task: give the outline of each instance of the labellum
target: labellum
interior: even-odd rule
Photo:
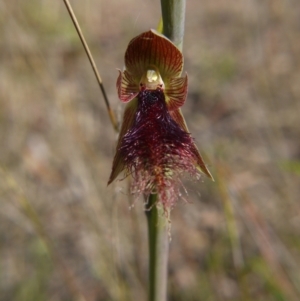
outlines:
[[[172,208],[180,194],[181,177],[187,174],[198,180],[201,172],[212,178],[188,130],[180,109],[187,97],[188,80],[187,75],[180,77],[183,67],[183,56],[174,44],[158,32],[152,30],[142,34],[131,40],[125,54],[125,72],[120,72],[117,82],[118,95],[121,101],[127,103],[124,115],[111,174],[108,184],[115,180],[121,171],[125,171],[125,175],[131,175],[133,179],[131,190],[134,195],[158,193],[158,202],[162,204],[166,213]]]

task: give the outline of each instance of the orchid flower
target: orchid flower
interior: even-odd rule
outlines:
[[[188,86],[188,76],[180,77],[183,67],[183,56],[179,49],[168,39],[154,30],[150,30],[141,34],[130,41],[125,54],[125,70],[119,73],[117,84],[118,95],[120,100],[127,104],[124,115],[111,173],[108,184],[115,180],[121,172],[125,170],[125,176],[129,175],[133,177],[131,192],[136,195],[158,193],[158,200],[167,211],[173,207],[180,194],[180,179],[184,174],[188,174],[194,178],[199,179],[201,172],[213,179],[204,162],[187,128],[184,118],[181,113],[180,108],[186,101]]]

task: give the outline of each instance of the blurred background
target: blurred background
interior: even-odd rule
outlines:
[[[172,210],[172,222],[169,265],[168,301],[279,300],[300,300],[300,102],[300,1],[216,0],[207,1],[187,0],[184,48],[185,70],[189,76],[189,96],[183,110],[189,128],[216,181],[212,182],[204,177],[198,182],[186,181],[187,196]],[[95,78],[63,2],[48,0],[0,1],[0,203],[0,300],[28,301],[58,301],[147,300],[147,232],[142,200],[133,200],[128,194],[128,181],[118,181],[107,187],[117,137],[111,125]],[[149,28],[156,28],[160,18],[160,2],[152,0],[138,1],[71,0],[72,5],[100,71],[113,109],[121,121],[124,106],[118,100],[115,86],[118,68],[123,68],[123,57],[129,40]]]

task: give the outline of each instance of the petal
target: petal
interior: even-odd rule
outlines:
[[[125,167],[124,160],[123,156],[121,155],[120,150],[121,142],[123,137],[132,126],[137,108],[137,98],[134,99],[134,100],[127,104],[124,114],[123,119],[121,130],[119,136],[117,145],[116,150],[116,152],[113,163],[112,170],[108,183],[108,185],[113,181],[114,181],[119,174],[119,173],[123,171]]]
[[[197,163],[197,168],[202,172],[207,175],[210,179],[214,180],[210,172],[207,168],[197,147],[195,144],[194,142],[193,145],[192,151],[197,159],[196,165]],[[188,129],[184,118],[182,114],[180,109],[171,111],[170,112],[171,117],[175,120],[178,125],[182,127],[187,133],[188,131]]]
[[[181,128],[187,132],[189,132],[184,118],[182,114],[180,109],[175,110],[171,111],[170,110],[170,114],[171,116]]]
[[[186,76],[181,78],[172,78],[165,88],[165,94],[166,98],[167,106],[170,111],[178,109],[184,104],[187,96],[188,88],[188,78],[186,73]]]
[[[130,41],[125,54],[125,64],[126,68],[130,74],[134,75],[135,78],[139,80],[143,74],[149,67],[154,65],[158,68],[163,80],[165,82],[171,78],[179,77],[183,68],[183,56],[179,49],[168,39],[154,30],[150,30],[150,31],[143,33]]]
[[[126,103],[130,101],[137,96],[138,92],[139,92],[138,83],[135,82],[133,77],[126,71],[122,72],[119,69],[119,74],[116,85],[118,92],[118,96],[121,101]]]
[[[207,175],[210,179],[214,181],[213,177],[210,172],[206,166],[200,153],[196,145],[194,143],[194,147],[193,152],[197,158],[197,168],[202,172]]]

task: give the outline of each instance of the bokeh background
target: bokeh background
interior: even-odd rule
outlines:
[[[188,125],[216,181],[203,178],[198,183],[186,181],[187,194],[172,211],[172,222],[169,265],[168,301],[281,300],[300,300],[300,102],[300,1],[218,0],[205,1],[187,0],[184,48],[185,70],[189,76],[189,97],[183,109]],[[0,2],[0,208],[0,301],[58,301],[147,300],[147,233],[143,200],[134,200],[128,195],[127,180],[107,186],[117,137],[111,125],[96,81],[63,2],[50,0],[13,0]],[[160,18],[160,4],[158,0],[109,0],[72,0],[72,4],[102,76],[113,109],[121,121],[123,106],[118,101],[115,86],[118,68],[122,69],[124,52],[130,39],[144,31],[157,26]]]

